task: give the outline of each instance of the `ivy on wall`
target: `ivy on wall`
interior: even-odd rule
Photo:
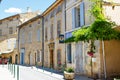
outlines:
[[[102,5],[102,1],[100,0],[90,0],[92,3],[91,10],[90,8],[90,13],[94,16],[95,20],[90,26],[85,26],[80,29],[75,31],[72,33],[72,37],[65,40],[66,43],[71,42],[85,41],[89,41],[87,42],[91,41],[91,46],[90,50],[91,49],[90,51],[94,52],[94,48],[95,49],[93,44],[95,40],[110,40],[115,39],[120,40],[120,31],[113,29],[114,26],[117,26],[114,22],[107,20],[102,12],[103,10]]]

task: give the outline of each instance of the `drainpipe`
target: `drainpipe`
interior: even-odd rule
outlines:
[[[104,72],[105,80],[107,79],[106,66],[106,61],[105,54],[104,45],[104,41],[102,39],[102,47],[103,59],[104,68]]]
[[[64,0],[65,1],[65,6],[64,5],[65,13],[64,14],[65,14],[65,32],[66,32],[66,0]],[[67,60],[66,60],[66,55],[68,54],[66,53],[66,43],[65,43],[65,66],[67,66]],[[65,38],[66,36],[63,37]],[[66,35],[64,34],[64,35]]]
[[[17,63],[20,64],[20,56],[19,50],[19,46],[20,34],[20,28],[18,26],[18,41],[17,39],[18,43],[18,48],[17,46],[18,50],[18,58],[19,62],[18,60]]]
[[[44,67],[44,17],[42,15],[42,67]]]

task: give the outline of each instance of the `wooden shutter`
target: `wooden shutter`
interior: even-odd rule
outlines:
[[[72,29],[74,29],[76,25],[75,23],[76,19],[75,13],[76,15],[76,9],[74,7],[72,10]]]
[[[86,25],[85,24],[85,16],[84,13],[85,15],[84,10],[84,2],[81,2],[80,7],[80,26]]]

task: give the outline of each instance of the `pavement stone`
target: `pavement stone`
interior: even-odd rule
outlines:
[[[0,66],[0,80],[15,80],[11,74],[5,66],[1,65]]]

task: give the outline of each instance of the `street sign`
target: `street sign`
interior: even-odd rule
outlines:
[[[61,34],[59,36],[59,43],[64,43],[64,36],[65,35]]]

